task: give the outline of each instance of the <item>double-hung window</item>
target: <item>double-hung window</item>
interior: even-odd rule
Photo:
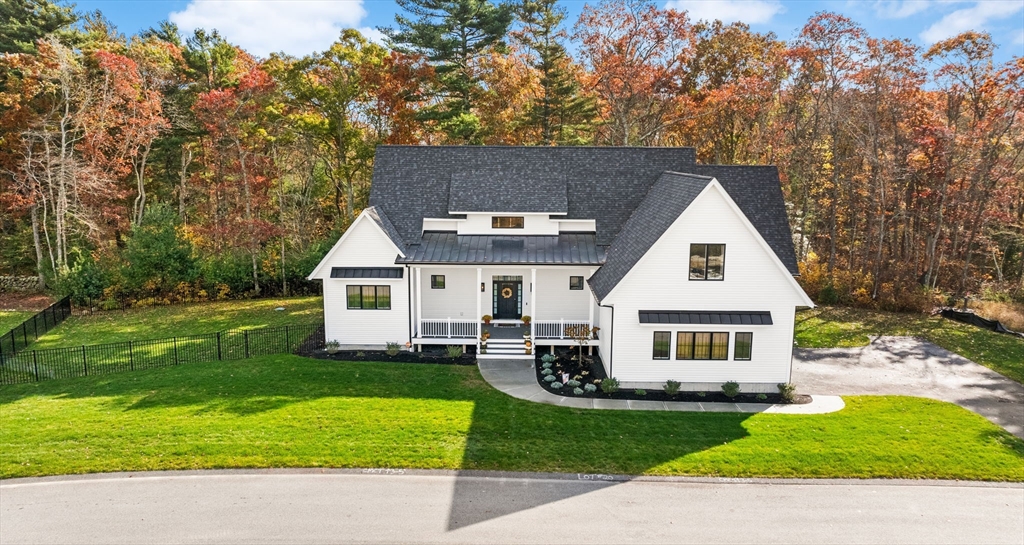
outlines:
[[[666,360],[670,359],[671,332],[654,332],[653,353],[653,359],[658,360]]]
[[[751,360],[752,350],[752,332],[740,332],[735,334],[734,349],[734,360]]]
[[[690,244],[689,269],[689,280],[724,280],[724,272],[725,244]]]
[[[389,310],[391,307],[390,286],[373,286],[349,285],[347,288],[347,309],[364,309]]]

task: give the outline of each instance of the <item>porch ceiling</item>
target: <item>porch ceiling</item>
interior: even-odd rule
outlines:
[[[395,262],[401,264],[453,263],[468,264],[545,264],[602,265],[605,260],[605,249],[597,245],[594,233],[563,233],[556,236],[524,236],[458,235],[453,232],[425,232],[420,243],[410,246],[405,258],[399,257]]]

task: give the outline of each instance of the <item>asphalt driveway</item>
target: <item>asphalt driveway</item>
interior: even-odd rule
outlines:
[[[792,380],[800,392],[836,395],[904,395],[930,398],[953,403],[982,415],[1017,436],[1024,439],[1024,386],[989,369],[926,341],[911,337],[877,337],[867,347],[820,349],[795,349]]]

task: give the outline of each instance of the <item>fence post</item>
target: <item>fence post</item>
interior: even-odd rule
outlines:
[[[564,317],[560,321],[560,339],[564,339],[565,335]]]
[[[285,327],[285,336],[286,340],[285,347],[285,353],[290,353],[290,342],[289,329],[287,325]]]
[[[249,339],[248,330],[245,330],[244,333],[245,358],[247,359],[250,357],[249,344]]]
[[[447,320],[447,337],[450,338],[452,337],[452,322],[450,317],[448,317]]]
[[[179,365],[178,353],[176,341],[176,337],[173,337],[172,340],[173,345],[174,361],[174,365]]]
[[[83,367],[85,376],[88,376],[87,359],[87,352],[86,347],[84,344],[82,347],[83,363]]]
[[[35,381],[38,382],[39,381],[39,377],[37,357],[37,351],[33,350],[33,364],[35,377]]]
[[[23,337],[23,341],[25,346],[29,345],[28,344],[27,337],[27,329],[25,324],[28,322],[24,322],[22,323]]]
[[[134,371],[133,345],[133,341],[129,340],[128,342],[129,346],[130,366],[130,370]]]
[[[218,361],[222,360],[221,343],[221,332],[218,331],[216,334],[217,346],[217,357]]]

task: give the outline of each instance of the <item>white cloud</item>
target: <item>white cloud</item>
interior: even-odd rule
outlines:
[[[874,11],[877,16],[884,19],[902,19],[927,10],[934,3],[929,0],[877,0],[874,4]]]
[[[919,37],[925,42],[931,44],[956,35],[967,30],[983,31],[990,22],[998,23],[1000,19],[1013,15],[1024,8],[1024,3],[1019,0],[987,0],[977,2],[972,6],[951,12],[922,32]]]
[[[666,5],[667,8],[689,12],[690,19],[711,21],[720,20],[726,23],[741,21],[748,24],[767,23],[777,14],[783,11],[783,5],[776,0],[669,0]]]
[[[354,27],[366,16],[362,0],[192,0],[185,9],[169,14],[169,20],[177,24],[183,33],[191,33],[195,28],[216,29],[229,41],[242,47],[252,54],[263,57],[278,51],[299,56],[326,49],[337,39],[343,29]]]

